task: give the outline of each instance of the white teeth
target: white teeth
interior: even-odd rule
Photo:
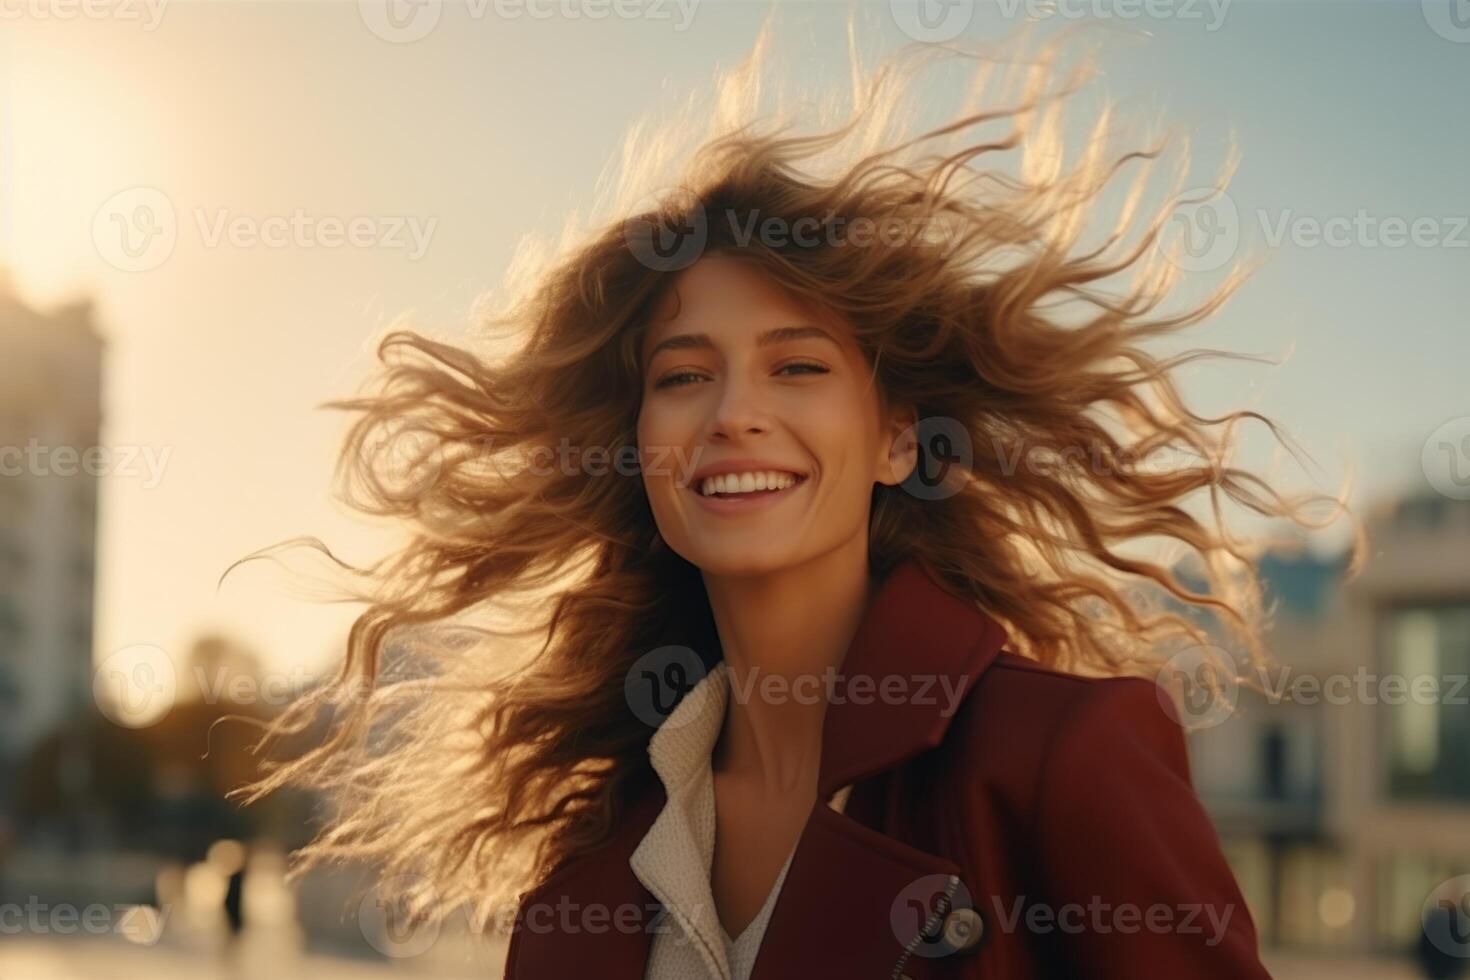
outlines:
[[[791,486],[797,482],[797,475],[782,471],[750,471],[752,472],[723,474],[706,478],[699,485],[699,492],[706,496],[718,493],[723,494],[748,493],[765,490],[780,490]]]

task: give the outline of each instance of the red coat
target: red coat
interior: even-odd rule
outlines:
[[[818,799],[854,783],[843,813],[819,801],[804,827],[754,965],[752,980],[784,978],[1127,978],[1270,978],[1258,959],[1256,931],[1212,826],[1191,787],[1183,732],[1164,710],[1152,682],[1137,678],[1088,679],[1051,670],[1004,650],[1007,633],[985,612],[945,591],[914,563],[905,563],[881,584],[840,669],[841,678],[902,676],[905,696],[878,696],[883,683],[831,702],[825,716]],[[509,980],[556,980],[587,975],[606,980],[641,980],[661,906],[631,870],[628,859],[664,805],[663,787],[655,779],[607,845],[564,866],[522,898],[506,962]]]

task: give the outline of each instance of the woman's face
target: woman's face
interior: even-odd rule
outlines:
[[[673,550],[710,575],[762,574],[796,566],[847,545],[865,549],[873,484],[896,484],[908,475],[916,459],[910,438],[902,437],[913,421],[911,413],[883,411],[867,359],[845,325],[812,316],[752,266],[730,257],[712,253],[682,271],[642,343],[643,391],[637,433],[645,487],[661,537]]]

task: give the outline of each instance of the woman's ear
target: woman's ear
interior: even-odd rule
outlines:
[[[917,413],[911,406],[890,411],[886,424],[883,444],[885,451],[879,461],[878,482],[891,486],[899,485],[912,474],[918,462],[918,452]]]

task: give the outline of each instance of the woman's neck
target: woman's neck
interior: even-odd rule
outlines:
[[[703,576],[724,655],[730,671],[731,692],[724,726],[711,761],[716,772],[763,783],[773,793],[790,793],[813,783],[819,770],[822,727],[829,694],[829,680],[840,666],[869,602],[871,586],[865,539],[859,538],[853,546],[844,546],[801,565],[768,575],[733,577]]]

